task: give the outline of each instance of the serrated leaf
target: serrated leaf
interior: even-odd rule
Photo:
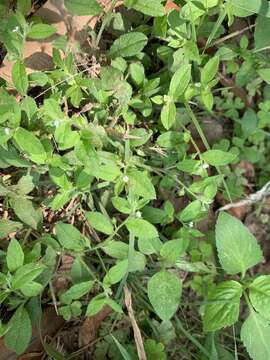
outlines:
[[[124,0],[124,5],[129,8],[131,8],[138,11],[150,16],[156,17],[160,17],[164,15],[165,15],[165,10],[162,4],[161,5],[161,0],[146,0],[148,1],[142,0]]]
[[[20,93],[23,95],[26,95],[28,87],[28,80],[24,63],[21,61],[19,60],[13,65],[12,70],[12,81],[15,87],[18,91]]]
[[[24,262],[24,253],[20,244],[14,237],[10,242],[7,251],[7,255],[6,259],[8,268],[10,272],[13,272],[22,266]]]
[[[161,114],[161,120],[162,124],[166,130],[170,129],[172,127],[176,120],[176,107],[174,103],[175,102],[169,101],[162,107]]]
[[[129,57],[137,55],[145,46],[146,45],[148,40],[146,36],[142,33],[138,32],[131,32],[120,36],[119,38],[115,40],[110,49],[109,53],[111,58],[119,57],[120,56],[125,57]]]
[[[175,100],[176,100],[183,95],[191,79],[191,65],[189,64],[183,64],[173,75],[170,83],[169,92],[169,96],[170,96]]]
[[[64,293],[62,295],[61,293],[60,299],[62,303],[67,304],[71,304],[72,301],[75,300],[79,299],[90,291],[93,286],[94,282],[92,281],[87,281],[85,282],[79,283],[74,285]]]
[[[268,321],[254,311],[252,311],[249,316],[245,321],[242,326],[241,331],[241,338],[250,356],[254,360],[263,360],[270,359],[270,349],[269,345],[270,331],[270,326]]]
[[[250,267],[254,266],[262,260],[262,252],[255,237],[250,232],[238,219],[224,212],[220,212],[216,226],[216,245],[217,247],[219,260],[224,270],[229,274],[234,274],[241,273],[243,277]]]
[[[144,238],[146,237],[150,238],[153,237],[158,237],[158,232],[154,226],[146,220],[138,218],[132,218],[127,221],[126,226],[129,232],[133,234],[135,236],[140,238],[140,237]]]
[[[102,9],[102,8],[99,3],[95,0],[65,0],[65,6],[69,12],[73,14],[73,15],[84,16],[88,15],[93,16],[99,15],[101,13]]]
[[[101,213],[97,212],[87,212],[86,215],[86,217],[91,226],[96,230],[106,234],[110,236],[113,232],[113,226],[108,217],[107,217]]]
[[[232,280],[223,282],[214,287],[210,292],[207,301],[207,303],[204,308],[203,322],[204,330],[207,331],[215,331],[227,326],[231,326],[237,321],[239,316],[240,300],[242,293],[242,286],[237,282]]]
[[[182,284],[180,278],[173,274],[167,271],[160,271],[150,278],[148,282],[148,297],[156,313],[162,320],[167,321],[174,315],[179,305],[180,300],[182,291]]]
[[[27,311],[24,307],[19,307],[16,311],[9,323],[10,328],[5,337],[5,343],[8,348],[16,352],[17,356],[18,355],[22,354],[26,349],[30,342],[32,335],[32,327],[30,318]]]
[[[236,154],[233,154],[229,152],[225,152],[221,150],[209,150],[201,154],[201,158],[208,164],[214,166],[224,166],[229,164],[234,161],[237,156]]]
[[[69,250],[78,251],[83,251],[86,245],[86,241],[84,237],[73,225],[64,223],[60,222],[56,224],[56,235],[61,245],[65,248]]]
[[[22,128],[18,128],[14,134],[14,138],[20,149],[27,154],[28,157],[34,162],[38,164],[44,164],[47,158],[47,155],[45,150],[42,144],[38,138],[32,133]]]
[[[55,27],[51,25],[41,23],[39,24],[34,24],[31,28],[27,35],[28,35],[29,38],[38,40],[41,39],[47,38],[51,36],[57,32],[55,31],[57,31]]]
[[[270,320],[270,275],[264,275],[257,277],[249,286],[249,294],[250,300],[252,304],[256,311],[258,311],[261,315],[269,320]]]

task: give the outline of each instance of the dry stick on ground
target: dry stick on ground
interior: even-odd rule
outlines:
[[[137,323],[135,318],[134,313],[132,306],[132,302],[131,293],[127,286],[124,287],[125,302],[128,312],[129,317],[131,322],[134,334],[134,337],[138,354],[139,360],[147,360],[144,348],[143,341],[140,330]]]
[[[240,207],[243,206],[247,206],[255,204],[259,202],[263,202],[266,197],[270,196],[270,181],[269,181],[258,191],[253,194],[252,194],[245,199],[242,200],[235,203],[231,203],[224,206],[217,210],[218,212],[228,210],[232,208]]]

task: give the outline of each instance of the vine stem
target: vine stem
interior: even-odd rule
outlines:
[[[188,102],[185,102],[184,104],[187,112],[195,127],[206,149],[206,150],[210,150],[211,148],[205,135],[199,123],[199,122],[191,108]],[[228,187],[224,178],[222,178],[222,181],[230,203],[232,203],[232,198]],[[215,166],[216,169],[219,175],[223,175],[219,167],[217,166]]]
[[[111,17],[112,12],[118,0],[113,0],[110,7],[103,20],[95,42],[95,49],[97,49],[101,39],[103,33]]]

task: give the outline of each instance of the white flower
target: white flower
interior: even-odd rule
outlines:
[[[58,120],[54,120],[53,124],[56,128],[57,127],[60,125],[60,121]]]
[[[141,212],[139,210],[138,212],[137,210],[136,215],[137,218],[141,218],[142,216]]]
[[[4,131],[5,135],[9,135],[10,133],[10,129],[8,128],[4,128]]]
[[[128,183],[129,179],[129,178],[126,174],[123,178],[123,182]]]
[[[14,31],[14,33],[19,31],[19,27],[17,25],[12,31],[13,33]]]
[[[193,228],[194,227],[194,223],[192,222],[191,222],[188,224],[189,228]]]
[[[208,169],[209,167],[209,165],[205,163],[202,164],[202,169]]]

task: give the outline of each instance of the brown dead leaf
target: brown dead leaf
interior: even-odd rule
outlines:
[[[147,360],[146,355],[144,348],[142,336],[140,330],[136,321],[132,305],[132,302],[131,293],[127,286],[124,287],[125,302],[130,320],[133,329],[136,346],[139,360]]]

